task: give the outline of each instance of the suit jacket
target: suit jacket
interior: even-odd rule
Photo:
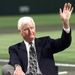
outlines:
[[[55,64],[53,56],[53,54],[61,51],[65,49],[70,46],[71,42],[71,30],[70,33],[67,33],[63,30],[61,38],[56,39],[52,39],[48,36],[43,37],[39,38],[35,38],[35,45],[37,53],[37,56],[39,67],[43,75],[58,75],[58,72],[56,67]],[[26,73],[27,69],[28,62],[27,53],[26,47],[24,43],[25,42],[22,42],[18,43],[9,47],[10,60],[9,63],[10,64],[14,66],[16,64],[17,64],[21,65],[24,72]]]

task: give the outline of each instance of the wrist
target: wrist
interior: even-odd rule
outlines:
[[[65,21],[63,21],[63,27],[66,29],[70,28],[69,20]]]

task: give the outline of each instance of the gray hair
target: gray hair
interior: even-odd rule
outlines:
[[[18,30],[20,30],[22,25],[28,25],[26,24],[32,22],[32,23],[35,27],[35,23],[32,17],[24,16],[26,17],[21,17],[18,21]]]

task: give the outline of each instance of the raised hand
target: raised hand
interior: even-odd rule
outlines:
[[[63,10],[60,8],[60,16],[62,20],[69,20],[72,12],[73,10],[73,8],[71,4],[69,3],[65,3]]]
[[[68,28],[69,24],[69,22],[73,9],[72,5],[69,3],[65,3],[64,6],[63,11],[60,7],[59,15],[60,13],[60,17],[62,20],[65,28]]]

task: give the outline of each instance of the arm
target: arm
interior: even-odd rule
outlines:
[[[63,30],[64,28],[61,38],[55,39],[57,40],[52,40],[51,46],[53,50],[52,49],[53,53],[55,53],[61,51],[69,47],[71,43],[71,34],[69,21],[72,13],[73,9],[72,5],[69,3],[65,3],[63,10],[63,12],[60,8],[60,17],[62,21],[63,25]]]
[[[60,7],[60,10],[59,14],[60,12],[60,17],[62,21],[64,29],[65,28],[66,29],[70,28],[69,19],[70,21],[71,14],[73,10],[73,8],[71,4],[69,3],[65,3],[63,10],[63,12]]]

